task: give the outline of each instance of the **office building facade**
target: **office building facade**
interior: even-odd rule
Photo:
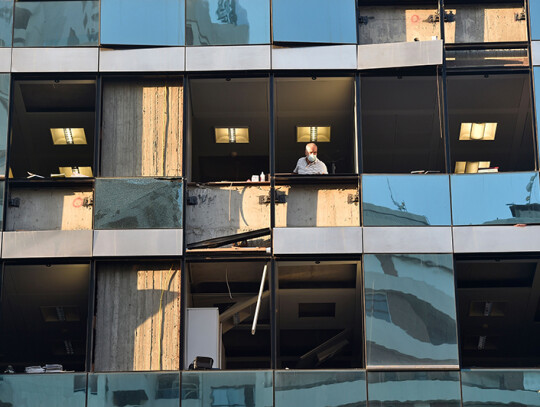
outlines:
[[[535,91],[540,70],[540,0],[513,1],[229,0],[0,0],[0,183],[2,199],[0,329],[0,406],[264,406],[540,406],[540,170]],[[292,172],[310,141],[318,144],[318,159],[325,163],[329,174],[299,175]]]

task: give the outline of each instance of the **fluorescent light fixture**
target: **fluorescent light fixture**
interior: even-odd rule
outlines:
[[[87,141],[85,135],[84,128],[52,128],[50,129],[54,145],[66,145],[79,144],[86,145]]]
[[[297,126],[297,142],[305,143],[314,142],[330,142],[331,126]]]
[[[219,144],[224,143],[249,143],[249,127],[215,127],[215,142]]]
[[[460,131],[459,140],[480,141],[493,141],[495,138],[497,123],[461,123],[461,127]]]
[[[65,177],[93,177],[93,175],[91,167],[88,167],[75,166],[71,167],[59,167],[59,171],[60,173],[65,175]]]
[[[477,350],[484,350],[485,348],[487,337],[488,336],[479,336],[478,344],[477,348],[479,349]]]
[[[455,167],[455,174],[462,174],[467,173],[465,174],[478,173],[478,169],[486,169],[490,168],[490,161],[457,161]]]

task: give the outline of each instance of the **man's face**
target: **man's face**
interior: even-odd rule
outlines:
[[[317,154],[317,148],[316,146],[314,147],[311,146],[306,148],[306,157],[312,154],[316,156]]]

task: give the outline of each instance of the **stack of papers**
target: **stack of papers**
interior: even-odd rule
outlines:
[[[45,371],[45,369],[39,366],[30,366],[25,368],[25,372],[28,373],[32,374],[35,373],[44,373]]]
[[[44,369],[46,373],[52,373],[63,372],[63,366],[60,364],[46,364]]]

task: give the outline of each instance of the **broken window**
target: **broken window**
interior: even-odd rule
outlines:
[[[354,77],[319,77],[313,76],[292,78],[280,77],[275,79],[276,115],[276,173],[291,174],[295,169],[300,158],[305,157],[305,148],[307,143],[314,142],[318,147],[318,159],[326,165],[328,174],[352,174],[357,173],[356,137],[355,116],[356,111]]]
[[[362,180],[362,190],[363,226],[412,226],[451,225],[449,175],[432,175],[428,176],[410,175],[363,175]]]
[[[94,229],[148,229],[171,228],[182,228],[183,189],[181,180],[173,180],[138,178],[125,179],[109,178],[97,178],[95,182],[95,206]]]
[[[354,184],[308,185],[297,184],[276,186],[275,227],[331,227],[360,226],[360,217],[357,179]]]
[[[540,223],[540,189],[538,173],[531,173],[456,175],[451,176],[452,203],[453,225],[508,224],[512,225],[519,224],[529,224]]]
[[[358,368],[363,366],[363,341],[362,328],[363,322],[361,270],[360,261],[312,261],[310,262],[278,262],[278,269],[277,315],[276,326],[278,341],[277,368],[304,369],[327,369]]]
[[[188,262],[186,276],[187,280],[184,284],[186,291],[186,310],[185,314],[186,328],[184,369],[199,369],[203,368],[232,369],[270,368],[271,349],[270,320],[270,293],[269,288],[270,264],[263,261],[235,261],[213,262]]]
[[[2,306],[0,360],[2,366],[11,365],[16,373],[24,373],[27,368],[32,367],[31,372],[84,371],[86,362],[88,303],[90,272],[90,264],[36,264],[32,265],[6,264],[3,271],[1,302]]]
[[[386,71],[361,76],[363,170],[367,173],[420,173],[445,172],[442,101],[442,81],[435,66],[418,70],[410,70]]]
[[[540,352],[538,345],[540,334],[538,327],[540,320],[540,285],[539,260],[534,258],[504,257],[497,256],[469,256],[457,257],[455,261],[461,354],[461,363],[464,368],[477,367],[501,368],[512,367],[532,368],[540,366]]]
[[[163,0],[150,3],[144,0],[101,0],[101,44],[118,45],[148,45],[152,46],[157,45],[179,46],[184,44],[184,20],[185,5],[184,0]]]
[[[317,43],[356,44],[355,0],[334,0],[330,2],[323,0],[272,0],[273,41],[285,43]]]
[[[10,146],[10,178],[70,178],[93,177],[95,113],[96,88],[95,80],[72,80],[56,79],[54,80],[18,80],[14,82],[14,91]]]
[[[180,328],[180,282],[181,274],[179,261],[157,261],[155,262],[105,262],[97,264],[97,278],[95,330],[94,365],[96,371],[179,370]]]
[[[270,44],[270,0],[210,0],[203,2],[196,0],[187,0],[186,11],[186,45],[231,45]]]
[[[259,181],[262,172],[267,180],[269,169],[269,83],[267,78],[230,78],[194,79],[190,81],[189,140],[190,145],[191,171],[189,180],[203,182],[230,181]]]
[[[101,148],[101,175],[107,177],[119,177],[164,176],[177,177],[182,175],[183,109],[183,79],[168,77],[161,78],[147,77],[145,78],[106,78],[103,83],[103,108]]]
[[[445,254],[386,254],[372,255],[364,255],[366,318],[367,366],[386,366],[391,365],[458,366],[458,353],[454,280],[452,256]]]
[[[376,2],[363,0],[359,0],[359,44],[376,44],[406,42],[439,40],[441,38],[440,33],[440,19],[437,2],[430,1],[422,2],[412,5],[405,6],[394,3],[390,6],[382,6]]]
[[[15,17],[13,47],[59,47],[68,46],[72,47],[83,46],[98,46],[99,34],[99,0],[91,0],[25,1],[15,1]]]
[[[536,151],[533,132],[531,100],[531,86],[529,73],[491,74],[487,73],[483,75],[449,75],[447,79],[448,99],[449,132],[452,172],[459,173],[524,171],[534,170]]]
[[[14,0],[0,0],[0,47],[12,47],[13,13]]]

